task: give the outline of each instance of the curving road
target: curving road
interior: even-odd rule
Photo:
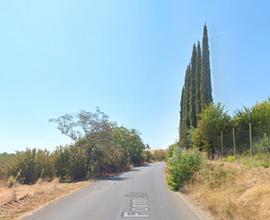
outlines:
[[[81,190],[67,197],[63,198],[39,211],[30,216],[25,217],[24,220],[128,220],[132,219],[153,220],[194,220],[203,219],[198,217],[181,198],[178,193],[168,190],[164,176],[164,163],[157,163],[146,166],[136,168],[131,171],[103,180],[98,181],[88,187]]]

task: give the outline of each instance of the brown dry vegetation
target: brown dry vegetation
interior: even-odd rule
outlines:
[[[270,219],[270,168],[249,168],[246,166],[233,163],[212,162],[208,162],[200,171],[196,173],[192,179],[182,190],[193,200],[197,203],[197,205],[210,212],[215,219],[235,219],[240,220],[244,219],[257,220],[261,220]]]
[[[61,197],[84,187],[90,184],[90,181],[86,182],[68,183],[60,183],[56,179],[50,182],[43,182],[39,181],[33,185],[19,185],[13,188],[8,188],[0,183],[0,219],[3,220],[17,219],[27,213],[37,209]]]

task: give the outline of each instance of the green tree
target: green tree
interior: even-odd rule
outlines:
[[[198,122],[198,117],[201,111],[201,77],[201,61],[201,49],[200,42],[198,41],[197,45],[197,49],[196,66],[196,74],[195,78],[196,84],[196,114],[197,120]]]
[[[207,27],[208,26],[204,25],[203,35],[202,44],[202,54],[201,73],[201,108],[203,109],[208,105],[213,102],[212,92],[211,79],[210,57],[210,56],[208,40],[208,32]]]
[[[188,134],[190,129],[196,128],[199,118],[200,112],[211,103],[213,102],[212,93],[211,80],[210,57],[207,28],[205,24],[203,32],[203,37],[202,48],[201,50],[200,41],[196,46],[194,43],[192,53],[191,60],[186,70],[185,76],[185,80],[181,95],[180,112],[179,138],[179,143],[181,147],[189,148],[191,141]]]
[[[72,180],[82,179],[88,177],[96,177],[104,175],[108,173],[122,171],[130,164],[139,165],[143,163],[144,159],[144,152],[145,146],[140,136],[139,132],[133,129],[129,129],[122,127],[118,127],[117,124],[109,121],[109,117],[98,108],[93,114],[92,112],[82,111],[75,116],[67,114],[51,120],[49,120],[58,124],[57,128],[64,134],[70,137],[75,141],[74,145],[69,146],[68,150],[64,149],[64,153],[60,151],[57,162],[60,167],[57,171],[61,176],[66,175]],[[78,175],[78,170],[82,171]]]
[[[224,110],[224,108],[220,103],[215,105],[211,104],[208,106],[201,112],[200,117],[200,121],[198,122],[198,126],[191,133],[191,138],[193,141],[192,143],[194,147],[205,151],[212,157],[213,157],[217,150],[217,146],[216,139],[220,134],[220,132],[223,130],[229,129],[227,128],[230,127],[230,117]]]
[[[197,102],[196,97],[196,81],[197,59],[197,55],[196,46],[194,43],[193,47],[191,61],[191,70],[189,86],[190,98],[190,110],[189,115],[190,113],[190,123],[191,127],[196,127],[197,125],[196,105]]]
[[[179,132],[180,138],[179,142],[180,146],[185,147],[187,147],[189,144],[188,136],[187,135],[188,129],[189,129],[191,125],[190,121],[190,91],[191,73],[191,69],[190,65],[188,65],[186,71],[185,77],[185,81],[184,85],[182,89],[181,101],[180,108],[180,119]]]

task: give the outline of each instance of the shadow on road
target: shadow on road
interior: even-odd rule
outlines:
[[[99,178],[99,180],[103,180],[118,181],[122,181],[128,179],[132,179],[134,178],[127,177],[123,177],[119,175],[114,175],[116,176],[111,176]]]

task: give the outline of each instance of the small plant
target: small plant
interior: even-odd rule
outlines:
[[[224,206],[224,210],[223,210],[225,214],[225,216],[229,219],[233,219],[234,216],[237,209],[237,207],[236,203],[234,203],[229,197],[228,201],[225,202]]]
[[[17,182],[16,177],[12,176],[10,176],[7,181],[7,185],[9,189],[10,188],[14,186],[15,186],[16,182]]]
[[[10,175],[7,182],[7,186],[10,187],[8,188],[15,187],[21,174],[21,169],[20,169],[17,174],[16,176],[11,175],[11,177]]]
[[[234,162],[236,158],[234,158],[236,157],[231,155],[227,157],[226,161],[229,162]]]

